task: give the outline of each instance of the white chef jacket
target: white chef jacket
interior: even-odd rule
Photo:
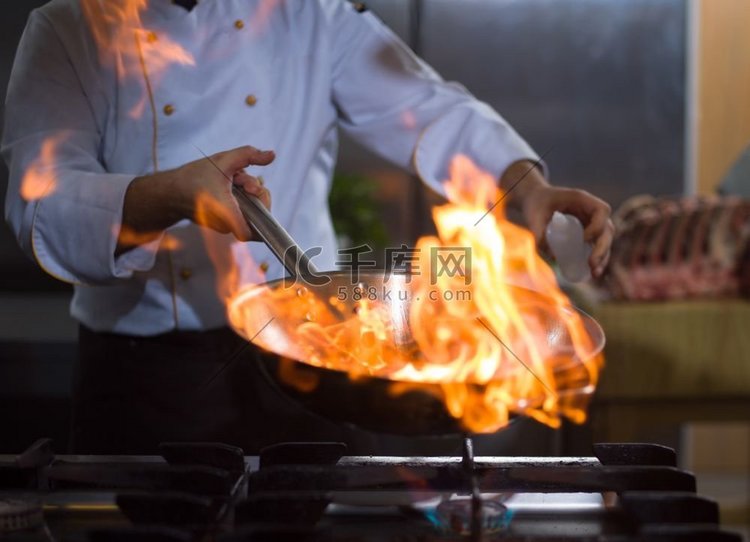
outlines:
[[[125,192],[133,177],[174,168],[209,154],[247,144],[277,152],[274,164],[251,171],[263,175],[273,196],[273,213],[304,249],[319,246],[324,251],[313,260],[321,270],[334,268],[336,245],[327,199],[336,158],[338,127],[389,160],[418,175],[429,187],[441,192],[451,158],[459,152],[470,156],[480,167],[499,176],[514,161],[539,157],[497,113],[455,83],[446,83],[370,12],[359,13],[347,0],[202,0],[190,13],[168,0],[151,0],[142,17],[143,32],[134,34],[144,60],[135,73],[117,53],[99,54],[77,0],[54,0],[31,14],[17,53],[8,90],[2,151],[11,171],[5,214],[21,246],[51,275],[76,285],[71,310],[74,317],[93,330],[148,336],[172,330],[202,330],[226,325],[225,300],[217,288],[216,246],[231,251],[244,281],[263,281],[259,268],[267,269],[267,280],[284,275],[282,267],[261,243],[240,243],[184,220],[169,229],[171,250],[162,237],[115,258]],[[44,198],[27,201],[18,195],[25,170],[40,157],[43,142],[55,137],[53,159],[55,182]],[[155,53],[169,40],[191,55],[192,63],[172,63],[159,73]]]

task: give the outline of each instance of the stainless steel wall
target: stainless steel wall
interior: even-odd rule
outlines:
[[[546,152],[553,182],[589,189],[616,205],[632,194],[642,193],[665,194],[682,192],[684,184],[687,15],[686,0],[371,0],[368,4],[447,79],[458,81],[500,111],[539,152]],[[385,174],[383,164],[346,144],[342,151],[342,168]]]
[[[421,48],[423,56],[447,78],[461,81],[478,96],[496,107],[541,152],[550,150],[548,161],[555,180],[591,189],[615,203],[632,194],[643,192],[662,194],[682,191],[684,165],[686,8],[683,0],[426,0],[422,20]]]

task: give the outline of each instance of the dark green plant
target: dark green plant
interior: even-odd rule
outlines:
[[[335,231],[340,238],[344,238],[351,247],[366,244],[376,250],[383,250],[388,244],[389,239],[379,208],[379,201],[377,197],[378,184],[375,180],[361,175],[335,173],[329,198],[330,209]]]

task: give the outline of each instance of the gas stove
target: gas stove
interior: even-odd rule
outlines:
[[[240,448],[210,443],[164,443],[160,448],[161,456],[84,456],[54,455],[50,439],[40,440],[19,456],[0,456],[0,539],[11,541],[179,541],[183,542],[306,541],[387,541],[410,542],[453,540],[563,541],[576,540],[605,542],[644,541],[741,541],[740,536],[720,529],[717,503],[697,495],[693,474],[677,468],[674,450],[654,444],[595,444],[592,457],[474,457],[471,438],[465,438],[460,457],[347,457],[345,445],[338,443],[283,443],[264,449],[259,456],[245,456]]]

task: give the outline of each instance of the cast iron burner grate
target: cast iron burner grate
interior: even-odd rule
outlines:
[[[721,530],[716,502],[696,495],[694,475],[677,468],[674,450],[653,444],[595,444],[593,456],[573,458],[475,457],[471,439],[465,438],[461,457],[347,457],[345,445],[338,443],[286,443],[267,448],[258,456],[245,457],[240,449],[220,444],[169,443],[160,447],[161,456],[55,456],[50,440],[41,440],[19,456],[0,456],[0,501],[43,503],[45,530],[58,541],[256,542],[260,541],[331,542],[384,541],[412,542],[455,540],[646,542],[739,542],[740,536]],[[26,532],[2,533],[3,540],[47,540]]]
[[[595,444],[593,458],[474,458],[471,438],[464,438],[461,458],[438,458],[342,457],[336,462],[295,461],[263,460],[260,469],[250,475],[250,497],[237,507],[237,524],[251,526],[249,531],[232,534],[227,541],[255,540],[264,532],[262,523],[295,525],[297,539],[324,540],[375,540],[379,538],[348,538],[326,517],[324,505],[350,495],[411,491],[411,496],[417,501],[431,493],[457,492],[458,498],[441,501],[432,512],[416,507],[400,512],[429,522],[433,532],[406,534],[416,529],[406,529],[393,540],[572,540],[622,541],[633,540],[689,541],[739,541],[738,535],[721,531],[717,503],[695,495],[695,476],[676,468],[675,450],[654,444]],[[603,506],[573,511],[525,509],[514,511],[495,498],[516,494],[573,494],[580,492],[605,494]],[[274,451],[287,456],[310,457],[302,452],[311,444],[290,444],[276,446]],[[299,531],[300,526],[308,529],[304,537]],[[279,534],[277,530],[267,536],[271,539]]]

